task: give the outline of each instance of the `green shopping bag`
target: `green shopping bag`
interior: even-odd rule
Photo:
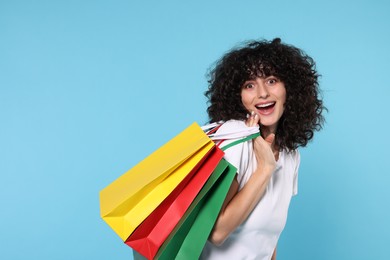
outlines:
[[[213,227],[236,173],[236,168],[224,159],[222,159],[215,170],[178,224],[160,248],[156,255],[155,259],[167,259],[165,260],[180,259],[186,260],[193,259],[198,259]],[[146,259],[133,250],[135,260],[142,259]]]

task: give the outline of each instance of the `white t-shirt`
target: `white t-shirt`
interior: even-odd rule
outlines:
[[[270,260],[280,235],[286,223],[288,210],[290,202],[292,196],[297,194],[297,182],[300,159],[298,150],[289,151],[283,150],[279,153],[279,157],[276,167],[263,196],[248,218],[234,231],[230,235],[221,246],[216,246],[208,241],[201,255],[201,259],[222,260],[226,260],[230,259],[234,260],[245,259]],[[245,184],[256,169],[257,163],[254,153],[252,141],[248,141],[229,148],[225,151],[225,159],[237,168],[237,179],[239,183],[239,191]],[[223,124],[217,132],[224,132],[245,125],[245,121],[231,120]],[[221,146],[225,145],[233,141],[225,141]]]

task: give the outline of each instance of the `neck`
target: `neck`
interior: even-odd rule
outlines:
[[[266,138],[269,134],[274,133],[272,134],[276,134],[276,127],[269,127],[261,125],[260,127],[260,131],[263,138]]]
[[[265,138],[269,135],[273,133],[274,135],[275,133],[275,138],[276,140],[276,127],[269,127],[261,125],[260,128],[261,135],[264,139]],[[278,154],[279,149],[280,148],[276,145],[274,140],[271,146],[273,152]]]

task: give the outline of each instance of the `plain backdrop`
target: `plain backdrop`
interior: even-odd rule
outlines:
[[[281,37],[283,41],[300,47],[316,60],[325,104],[329,110],[325,127],[306,148],[301,149],[302,161],[299,178],[299,195],[292,200],[288,222],[278,245],[278,260],[389,259],[390,223],[390,174],[386,161],[389,154],[389,82],[390,2],[383,0],[328,0],[314,1],[306,0],[180,1],[116,0],[110,1],[0,0],[0,259],[132,259],[132,252],[99,216],[99,191],[194,121],[202,124],[207,121],[205,91],[207,87],[207,71],[222,54],[245,40]]]

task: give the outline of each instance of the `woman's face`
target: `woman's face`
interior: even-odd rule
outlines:
[[[253,111],[259,116],[260,120],[260,124],[264,127],[270,132],[275,133],[278,122],[282,115],[284,111],[284,106],[286,99],[286,90],[283,82],[282,82],[277,78],[273,76],[267,76],[269,77],[262,78],[258,77],[252,80],[249,80],[244,83],[241,92],[241,99],[244,106],[249,112]]]

